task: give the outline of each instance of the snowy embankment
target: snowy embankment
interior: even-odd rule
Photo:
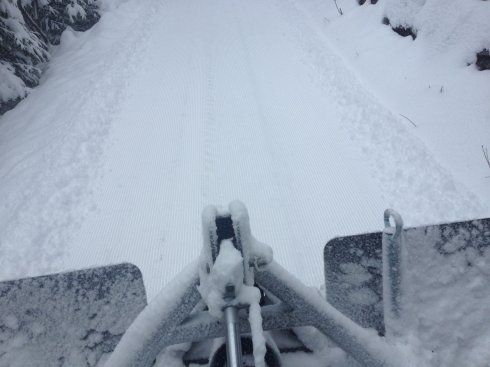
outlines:
[[[99,20],[98,2],[91,0],[42,0],[24,0],[20,1],[8,0],[1,0],[0,5],[0,39],[1,43],[0,62],[0,115],[11,109],[31,92],[39,83],[42,74],[46,68],[51,57],[50,46],[60,44],[60,36],[67,27],[79,31],[83,31],[88,29]]]
[[[413,2],[380,0],[377,5],[366,4],[360,8],[354,0],[336,1],[345,15],[340,16],[333,2],[311,0],[295,3],[342,57],[346,64],[371,91],[400,118],[400,123],[405,125],[408,134],[419,136],[433,156],[451,175],[478,196],[478,200],[488,207],[490,195],[489,168],[481,148],[490,146],[490,71],[478,71],[475,65],[476,52],[490,47],[490,6],[488,2],[429,1]],[[416,249],[412,249],[409,264],[410,291],[405,306],[407,318],[405,331],[410,345],[432,366],[487,366],[490,356],[483,346],[489,343],[488,327],[490,320],[482,304],[490,302],[489,282],[490,253],[477,254],[471,249],[459,252],[450,259],[443,259],[434,251],[420,244]],[[388,15],[393,26],[411,26],[418,31],[416,40],[401,37],[381,22]],[[359,138],[359,145],[370,144]],[[483,215],[489,217],[487,208]]]
[[[93,29],[80,33],[68,30],[63,33],[60,47],[53,49],[53,58],[38,88],[32,91],[28,99],[19,104],[14,110],[6,113],[0,120],[0,171],[2,207],[0,213],[2,278],[20,277],[29,274],[41,274],[60,268],[59,258],[64,256],[67,245],[80,225],[83,217],[95,207],[90,198],[91,185],[99,167],[104,142],[125,92],[125,87],[130,76],[130,70],[137,67],[138,51],[144,47],[145,19],[152,19],[149,15],[153,10],[150,1],[142,4],[123,2],[117,8],[107,1],[102,3],[102,9],[107,11],[102,20]]]
[[[490,71],[479,71],[475,65],[477,52],[490,48],[490,4],[485,1],[446,1],[428,0],[424,1],[382,0],[375,5],[367,3],[359,7],[356,0],[337,0],[338,5],[345,15],[340,15],[332,1],[309,0],[297,3],[317,28],[342,56],[346,64],[380,100],[396,114],[409,133],[418,136],[422,140],[432,155],[457,180],[478,196],[479,201],[488,206],[490,198],[490,168],[485,160],[482,147],[490,148]],[[382,23],[385,16],[389,18],[392,26],[411,27],[417,31],[417,38],[402,37]]]
[[[0,119],[0,229],[0,275],[3,279],[130,260],[142,269],[150,299],[199,253],[202,241],[199,215],[205,204],[220,204],[239,197],[249,208],[254,236],[273,247],[276,260],[308,285],[319,286],[323,281],[322,247],[334,236],[382,229],[382,210],[394,206],[409,226],[490,216],[490,181],[480,145],[489,146],[489,72],[479,72],[450,56],[454,54],[433,47],[421,32],[416,42],[400,37],[381,24],[384,3],[359,7],[352,1],[339,2],[345,13],[341,18],[332,2],[316,0],[281,0],[263,1],[214,0],[204,3],[194,0],[129,0],[125,2],[105,1],[101,21],[85,34],[66,31],[40,86],[25,100]],[[485,258],[462,277],[456,288],[446,287],[449,293],[430,291],[443,297],[467,286],[465,281],[477,280],[466,300],[478,296],[486,302],[490,295],[482,290],[488,283]],[[485,348],[463,348],[464,332],[443,346],[444,336],[433,337],[433,346],[444,351],[442,359],[471,354],[474,367],[487,358]],[[424,339],[417,332],[440,323],[435,300],[409,343],[425,353]],[[345,360],[341,351],[329,349],[340,364]],[[464,255],[453,268],[454,274],[463,270]],[[458,330],[469,332],[477,317]],[[456,322],[463,322],[461,311],[452,313]],[[429,261],[427,275],[439,265]]]

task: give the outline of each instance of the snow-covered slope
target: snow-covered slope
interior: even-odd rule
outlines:
[[[453,177],[471,190],[481,202],[487,203],[490,197],[489,170],[481,146],[490,147],[490,71],[478,71],[475,65],[476,53],[486,48],[490,50],[490,4],[485,1],[449,1],[427,0],[421,1],[383,0],[374,5],[368,3],[359,7],[356,0],[339,0],[338,3],[344,13],[341,17],[332,1],[308,0],[298,4],[303,12],[341,55],[348,66],[391,111],[399,117],[407,129],[422,140],[434,158],[450,172]],[[387,15],[394,26],[410,26],[417,30],[417,37],[415,41],[410,37],[403,38],[381,23]]]
[[[192,0],[128,0],[123,2],[105,0],[101,21],[86,33],[65,32],[41,85],[24,101],[0,119],[0,244],[0,275],[3,279],[130,260],[142,269],[150,300],[186,264],[198,256],[201,244],[200,213],[205,204],[226,203],[238,197],[249,207],[253,235],[273,248],[276,260],[307,284],[317,286],[323,283],[323,245],[334,236],[382,229],[382,211],[389,206],[401,212],[408,226],[490,216],[489,180],[479,145],[490,145],[488,120],[490,108],[485,99],[489,94],[488,72],[447,67],[442,75],[437,73],[437,63],[427,56],[410,68],[407,48],[420,53],[424,50],[377,23],[383,7],[345,5],[345,16],[341,19],[332,3],[316,1],[277,0],[265,1],[212,0],[205,3]],[[469,98],[474,85],[479,93]],[[416,128],[401,114],[415,121]]]

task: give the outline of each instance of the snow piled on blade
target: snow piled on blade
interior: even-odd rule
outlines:
[[[248,301],[250,305],[249,310],[249,321],[251,329],[251,333],[253,345],[253,353],[254,357],[255,367],[265,367],[266,342],[262,325],[261,307],[259,306],[260,296],[258,300],[254,296],[253,300],[251,297]]]
[[[322,298],[316,289],[305,286],[278,263],[272,262],[266,271],[261,276],[261,283],[273,292],[275,291],[285,292],[281,284],[287,284],[287,291],[295,307],[301,307],[301,312],[310,317],[312,325],[328,336],[332,341],[343,349],[359,362],[367,366],[391,366],[395,367],[416,365],[425,366],[422,362],[415,364],[417,357],[413,353],[411,346],[404,343],[400,343],[380,337],[375,330],[363,328],[336,309]],[[273,288],[278,286],[277,290]]]
[[[111,356],[103,367],[118,367],[149,366],[160,353],[165,345],[173,344],[168,338],[174,328],[178,326],[193,309],[198,300],[193,291],[198,282],[197,260],[190,264],[164,289],[158,294],[138,316],[127,330]]]
[[[410,242],[410,246],[407,250],[407,278],[405,283],[402,320],[407,342],[413,345],[416,354],[424,355],[431,366],[443,366],[454,367],[461,366],[476,367],[489,365],[490,353],[488,347],[490,340],[489,328],[490,318],[487,306],[490,302],[490,232],[488,226],[480,228],[475,221],[475,227],[471,229],[472,233],[462,228],[450,242],[444,242],[444,238],[451,232],[450,228],[443,230],[436,228],[426,231],[408,231],[407,238]],[[472,244],[468,239],[480,232],[479,237],[487,241],[480,244],[476,239]],[[444,254],[433,244],[442,244]]]
[[[191,347],[192,343],[186,343],[184,344],[180,344],[167,347],[156,359],[154,367],[189,367],[184,364],[183,359],[185,352]]]
[[[104,354],[114,349],[123,333],[146,304],[145,292],[141,274],[138,269],[128,263],[112,266],[78,271],[0,283],[0,328],[2,332],[0,340],[0,367],[45,367],[49,366],[72,367],[93,367],[102,359]]]

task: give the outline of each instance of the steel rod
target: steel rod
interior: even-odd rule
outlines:
[[[224,313],[226,326],[226,337],[227,359],[227,367],[242,367],[242,360],[241,339],[239,329],[239,320],[237,308],[233,306],[229,306],[224,309]]]

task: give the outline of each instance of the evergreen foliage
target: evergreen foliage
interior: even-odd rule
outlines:
[[[13,108],[20,100],[26,96],[30,89],[38,85],[44,65],[49,59],[49,45],[59,44],[61,33],[69,26],[78,31],[85,31],[98,21],[99,17],[96,0],[0,0],[0,115],[9,109]]]

